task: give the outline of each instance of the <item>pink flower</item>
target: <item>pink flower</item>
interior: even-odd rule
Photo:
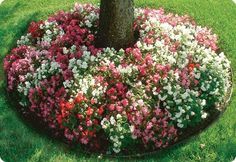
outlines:
[[[139,71],[141,75],[142,76],[146,75],[146,65],[140,65],[142,66],[138,66]]]
[[[153,126],[152,122],[148,122],[147,127],[146,125],[146,129],[151,129]]]
[[[121,102],[124,107],[128,106],[128,104],[129,104],[127,99],[123,99]]]
[[[89,141],[88,138],[84,137],[80,139],[80,141],[81,143],[86,145],[86,143],[87,145]]]
[[[115,109],[115,105],[114,104],[110,104],[109,106],[109,110],[112,111],[116,110]]]
[[[153,64],[153,60],[151,54],[147,54],[145,57],[145,61],[147,65],[152,65]]]
[[[93,124],[91,120],[88,120],[86,123],[86,125],[89,127],[93,125],[91,124]]]
[[[120,112],[123,111],[123,107],[118,105],[117,104],[116,109],[119,113]]]

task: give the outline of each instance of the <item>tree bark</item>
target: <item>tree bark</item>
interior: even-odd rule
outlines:
[[[134,41],[134,33],[133,29],[134,15],[134,4],[133,0],[101,0],[100,11],[99,24],[99,28],[98,33],[96,39],[96,46],[99,47],[112,47],[116,49],[119,49],[128,47],[133,45]]]

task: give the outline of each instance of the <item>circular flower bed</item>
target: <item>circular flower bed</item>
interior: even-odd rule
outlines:
[[[110,48],[95,48],[94,39],[98,28],[99,8],[88,4],[84,5],[76,4],[73,10],[69,12],[60,12],[45,21],[32,22],[28,29],[28,33],[17,42],[18,46],[4,59],[4,67],[6,74],[8,91],[16,97],[24,114],[35,117],[56,135],[62,137],[72,144],[80,144],[91,150],[111,154],[128,151],[138,147],[142,150],[154,150],[166,147],[176,142],[190,128],[194,128],[200,123],[212,115],[212,112],[220,111],[219,106],[224,100],[228,90],[231,86],[230,64],[223,53],[218,54],[217,38],[209,29],[198,26],[187,16],[181,16],[164,13],[163,9],[156,10],[152,9],[135,9],[134,29],[139,35],[134,46],[126,49],[117,50]]]

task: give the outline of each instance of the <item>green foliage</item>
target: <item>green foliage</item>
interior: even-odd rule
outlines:
[[[3,160],[8,162],[15,161],[19,162],[56,161],[98,161],[97,155],[87,155],[80,149],[71,150],[62,143],[47,137],[28,125],[24,122],[11,104],[11,100],[6,100],[4,87],[2,82],[0,90],[0,156]],[[161,161],[165,162],[180,161],[202,161],[206,162],[215,161],[232,161],[236,156],[236,122],[235,118],[236,110],[236,90],[233,91],[232,102],[222,117],[218,122],[198,136],[190,139],[187,143],[177,145],[160,153],[146,156],[138,160],[149,161]],[[197,23],[203,26],[207,26],[213,28],[214,33],[218,34],[220,47],[232,62],[232,66],[235,71],[236,67],[236,32],[235,28],[236,24],[236,5],[230,0],[177,0],[173,1],[161,0],[136,0],[135,3],[137,7],[148,7],[155,8],[162,7],[171,12],[182,14],[187,14],[193,17]],[[65,9],[67,10],[72,7],[76,0],[69,0],[65,1],[59,0],[33,0],[29,1],[21,0],[5,0],[0,6],[0,55],[1,63],[3,58],[16,44],[16,40],[25,33],[28,25],[33,20],[37,20],[44,19],[58,10]],[[92,3],[98,3],[98,0],[78,0],[81,3],[89,2]],[[0,74],[0,81],[4,78],[2,67],[1,65]],[[108,158],[103,158],[103,161],[112,161]],[[236,76],[234,75],[234,85],[236,85]],[[201,144],[205,144],[205,147],[201,147]],[[117,160],[123,161],[124,159],[118,159]]]

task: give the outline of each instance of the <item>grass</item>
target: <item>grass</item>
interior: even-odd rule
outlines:
[[[63,161],[98,161],[97,155],[87,155],[78,150],[70,150],[67,146],[44,135],[33,128],[26,125],[14,108],[6,99],[3,82],[2,58],[16,45],[16,41],[21,35],[25,33],[28,25],[33,20],[46,19],[48,15],[62,9],[69,10],[76,1],[72,0],[63,1],[61,0],[32,0],[28,1],[24,0],[5,0],[0,6],[0,60],[1,64],[0,73],[1,86],[0,91],[0,157],[7,162],[24,162],[50,161],[54,162]],[[236,157],[236,120],[235,116],[236,112],[236,89],[234,89],[231,104],[221,118],[209,128],[199,135],[190,139],[185,143],[179,144],[169,149],[158,154],[149,155],[142,158],[131,160],[154,161],[170,162],[175,161],[202,161],[207,162],[216,161],[220,161],[224,162],[231,161]],[[216,34],[218,34],[220,47],[226,54],[231,61],[233,70],[236,71],[236,5],[230,0],[176,0],[172,1],[160,0],[134,0],[137,7],[145,7],[158,8],[162,6],[168,11],[180,14],[187,14],[193,17],[199,25],[211,27]],[[76,0],[82,3],[87,2],[98,3],[98,0]],[[103,161],[117,160],[121,161],[125,159],[115,158],[112,159],[103,157]],[[234,72],[234,88],[236,85],[236,77]],[[201,144],[206,146],[201,148]]]

